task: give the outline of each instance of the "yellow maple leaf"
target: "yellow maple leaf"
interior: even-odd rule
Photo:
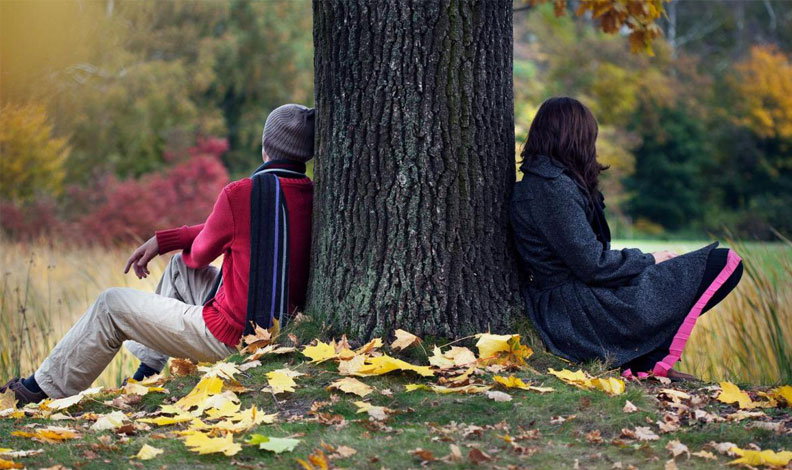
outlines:
[[[367,402],[361,401],[355,401],[354,403],[358,408],[356,412],[359,413],[366,413],[373,418],[381,421],[386,419],[389,412],[393,411],[385,407],[372,405],[372,404]]]
[[[303,349],[302,354],[307,357],[310,358],[312,363],[319,363],[336,357],[336,352],[334,344],[330,344],[317,340],[317,344],[313,346],[307,346]]]
[[[155,424],[158,426],[164,426],[168,425],[181,423],[190,421],[194,419],[192,415],[186,414],[180,414],[172,417],[168,416],[162,416],[154,418],[148,418],[138,419],[137,421],[145,423]]]
[[[412,345],[421,341],[417,336],[402,329],[398,329],[394,331],[395,336],[395,340],[391,344],[391,348],[395,350],[402,350]]]
[[[353,356],[350,360],[343,360],[339,361],[338,372],[342,375],[352,375],[359,371],[360,368],[364,365],[366,356],[361,354]]]
[[[221,437],[213,438],[202,432],[198,431],[189,431],[183,434],[185,445],[192,451],[200,454],[221,453],[227,456],[232,456],[242,450],[241,445],[233,442],[233,436],[231,433]]]
[[[163,453],[164,451],[161,449],[157,448],[144,444],[134,458],[141,460],[150,460]]]
[[[321,449],[316,449],[313,453],[309,455],[307,461],[302,459],[297,459],[297,462],[302,466],[304,470],[328,470],[329,466],[329,462],[327,456],[323,453]]]
[[[254,405],[249,408],[238,412],[222,421],[211,425],[207,425],[206,428],[215,429],[235,433],[247,431],[254,426],[261,424],[271,424],[275,422],[277,414],[269,414],[261,413]]]
[[[559,371],[549,368],[548,373],[555,376],[564,382],[582,389],[597,389],[605,392],[610,395],[620,395],[626,390],[626,386],[621,379],[613,378],[592,378],[585,371],[580,370],[573,372],[566,369]]]
[[[327,388],[328,390],[335,389],[340,390],[347,393],[351,393],[359,396],[364,397],[374,391],[371,387],[357,379],[350,377],[345,377],[345,378],[337,380],[330,384]]]
[[[54,426],[47,426],[49,427],[37,429],[32,432],[20,431],[13,431],[11,435],[30,438],[44,442],[51,443],[57,443],[65,440],[81,438],[81,435],[70,428]]]
[[[613,396],[619,395],[625,392],[626,386],[623,380],[612,377],[606,377],[604,378],[595,378],[591,379],[590,384],[595,388]]]
[[[382,356],[367,358],[366,363],[353,375],[364,376],[380,375],[388,373],[395,370],[413,371],[423,376],[433,376],[434,372],[427,366],[417,366],[384,354]]]
[[[786,402],[786,407],[792,408],[792,386],[788,385],[784,385],[775,388],[769,391],[769,395],[777,400],[781,401],[782,400]]]
[[[775,452],[771,450],[755,451],[757,450],[744,450],[733,446],[729,451],[741,457],[730,462],[729,465],[734,465],[741,464],[755,466],[760,465],[778,467],[783,467],[789,464],[792,459],[792,451],[787,451]]]
[[[123,389],[125,394],[130,395],[137,395],[144,396],[151,392],[155,392],[168,393],[167,389],[159,386],[147,386],[141,383],[139,383],[130,378],[127,382]]]
[[[175,407],[186,411],[194,407],[198,407],[201,412],[206,408],[204,402],[211,396],[220,393],[223,387],[223,380],[217,377],[203,377],[198,383],[189,393],[174,404]]]
[[[496,375],[493,379],[496,383],[500,384],[507,388],[516,388],[524,390],[528,390],[537,392],[542,393],[547,393],[555,391],[552,387],[539,387],[530,385],[526,383],[521,379],[512,375],[507,377]]]
[[[756,407],[749,395],[745,392],[739,389],[739,387],[729,382],[720,382],[721,390],[717,398],[720,401],[724,403],[731,404],[737,402],[739,407],[743,409],[751,409]]]
[[[203,377],[219,377],[226,380],[233,380],[235,375],[240,372],[235,364],[227,362],[221,361],[208,366],[198,366],[198,370],[204,373]]]
[[[430,365],[431,365],[440,369],[446,369],[454,367],[454,360],[450,358],[445,357],[440,348],[436,346],[433,349],[433,355],[428,358]]]
[[[513,337],[519,338],[519,335],[497,335],[486,333],[481,333],[476,335],[478,339],[476,346],[478,349],[480,359],[488,359],[496,356],[500,352],[510,352],[510,347],[508,343]]]
[[[269,386],[273,394],[276,394],[284,392],[293,392],[295,391],[294,387],[297,385],[293,378],[304,374],[285,368],[269,372],[266,374]]]
[[[354,351],[357,353],[360,354],[365,354],[379,348],[383,345],[381,338],[374,338],[364,345]]]
[[[26,467],[23,464],[0,458],[0,469],[21,469]]]
[[[452,394],[456,393],[465,394],[482,393],[491,389],[491,386],[477,385],[472,384],[459,387],[449,387],[433,384],[426,385],[424,384],[407,384],[405,387],[406,392],[411,392],[417,390],[426,390],[441,394]]]
[[[479,359],[486,363],[496,363],[510,367],[515,366],[517,367],[525,365],[525,361],[533,355],[533,351],[530,347],[520,344],[520,334],[504,335],[495,335],[487,333],[482,333],[475,336],[479,339],[476,345],[479,351]]]

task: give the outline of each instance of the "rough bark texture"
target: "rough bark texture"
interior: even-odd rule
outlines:
[[[507,330],[521,310],[516,270],[507,230],[507,206],[515,177],[512,72],[512,0],[386,0],[368,1],[314,0],[315,81],[318,135],[316,154],[313,260],[307,311],[325,316],[354,337],[384,336],[399,327],[420,335],[455,337],[488,330]]]

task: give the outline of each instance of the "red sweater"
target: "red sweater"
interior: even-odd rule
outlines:
[[[219,256],[224,253],[222,268],[223,281],[214,298],[204,306],[203,316],[209,330],[217,339],[230,346],[237,346],[241,337],[246,320],[250,256],[250,201],[253,179],[247,178],[228,184],[220,194],[211,213],[204,224],[183,227],[155,232],[161,255],[177,249],[182,249],[184,262],[190,268],[198,269],[207,266]],[[288,208],[290,253],[289,260],[289,298],[291,311],[304,305],[308,275],[311,235],[311,217],[313,194],[313,182],[308,178],[295,179],[279,177]]]

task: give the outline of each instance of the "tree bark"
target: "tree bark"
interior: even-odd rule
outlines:
[[[499,331],[509,329],[522,308],[512,247],[508,233],[508,203],[515,177],[515,154],[512,71],[512,0],[314,0],[315,84],[317,119],[313,253],[307,312],[325,317],[342,331],[359,338],[386,335],[398,327],[419,335],[457,337],[486,330]]]

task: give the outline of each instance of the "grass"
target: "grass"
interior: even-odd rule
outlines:
[[[663,468],[670,455],[664,446],[674,438],[689,446],[691,452],[703,449],[706,443],[730,441],[741,447],[752,445],[776,450],[792,448],[792,436],[747,428],[744,423],[726,422],[714,424],[693,423],[676,433],[662,434],[658,442],[620,442],[621,430],[656,422],[666,408],[656,395],[665,386],[652,382],[628,385],[627,393],[613,398],[601,392],[578,390],[546,374],[545,369],[517,373],[531,382],[554,387],[557,391],[542,395],[530,392],[509,390],[514,399],[509,402],[495,402],[481,395],[441,395],[426,391],[404,392],[404,384],[427,381],[402,372],[363,380],[378,391],[365,398],[371,403],[397,410],[383,425],[357,413],[352,402],[361,398],[324,389],[339,376],[332,361],[317,365],[306,364],[298,352],[285,356],[265,356],[261,366],[249,370],[239,380],[253,391],[239,395],[244,408],[254,404],[267,413],[279,413],[279,422],[262,426],[235,437],[235,442],[244,442],[244,436],[255,433],[279,437],[294,436],[302,441],[293,452],[276,455],[247,445],[234,457],[190,453],[169,427],[139,431],[129,438],[106,431],[96,433],[84,432],[84,438],[57,444],[40,444],[25,438],[9,436],[11,431],[34,423],[59,424],[42,420],[0,420],[0,446],[17,450],[43,448],[45,453],[22,460],[30,469],[56,464],[88,470],[134,466],[159,469],[204,468],[232,465],[241,468],[295,469],[297,457],[304,459],[323,444],[351,447],[358,452],[353,456],[332,461],[336,468],[373,469],[404,469],[421,467],[421,460],[408,452],[420,447],[439,458],[449,455],[451,443],[459,447],[463,457],[460,462],[432,462],[433,468],[470,468],[469,451],[477,448],[493,458],[481,468],[612,468],[615,463],[644,469]],[[307,375],[297,379],[297,392],[275,396],[260,390],[269,371],[283,367],[296,368]],[[197,376],[171,378],[165,385],[170,394],[148,394],[132,411],[153,412],[160,403],[185,395],[198,380]],[[308,413],[313,402],[333,400],[338,400],[321,410],[343,424],[320,424]],[[110,395],[70,408],[72,415],[114,411],[100,403]],[[145,443],[166,451],[154,460],[141,462],[131,459]],[[712,468],[713,462],[697,458],[678,458],[677,465],[683,469]],[[565,366],[560,360],[539,353],[528,364],[548,364],[558,368]],[[721,414],[735,410],[712,400],[702,408]],[[629,415],[621,410],[628,399],[640,409]],[[527,435],[528,439],[516,440],[518,452],[503,437]],[[599,430],[602,442],[588,441],[586,433]],[[767,410],[778,419],[784,417],[784,410]],[[90,421],[67,421],[68,425],[90,425]],[[563,423],[553,424],[553,417],[568,417]],[[720,455],[718,463],[725,464],[729,458]],[[705,398],[707,392],[691,388]],[[236,355],[230,361],[242,361]]]

